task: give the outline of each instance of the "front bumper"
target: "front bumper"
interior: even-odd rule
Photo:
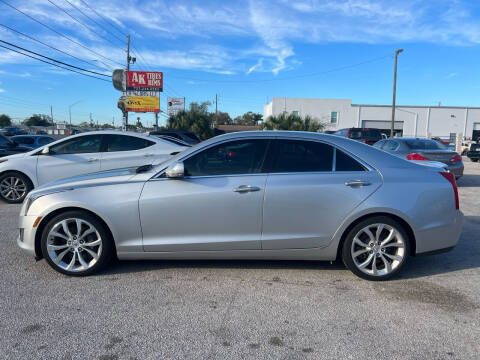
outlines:
[[[457,210],[455,215],[452,220],[451,223],[433,227],[416,233],[416,254],[419,255],[423,253],[437,252],[443,249],[453,248],[458,243],[461,233],[464,220],[464,216],[461,211]]]
[[[19,215],[19,234],[17,238],[17,243],[20,248],[30,255],[36,256],[35,249],[35,239],[37,228],[33,226],[35,221],[39,216],[25,216]]]

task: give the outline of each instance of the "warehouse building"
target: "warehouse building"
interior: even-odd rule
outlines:
[[[303,117],[309,115],[327,124],[327,130],[334,131],[340,129],[352,127],[375,128],[381,129],[388,135],[390,131],[392,111],[391,105],[380,105],[352,104],[351,99],[324,99],[302,98],[286,98],[274,97],[272,101],[264,106],[264,120],[273,115],[277,116],[283,113],[299,115]],[[396,136],[432,137],[449,138],[461,133],[467,139],[477,139],[480,135],[480,107],[432,106],[413,106],[397,105],[395,115],[395,128]]]

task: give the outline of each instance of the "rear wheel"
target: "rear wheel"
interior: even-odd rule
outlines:
[[[21,203],[24,199],[27,194],[31,191],[33,187],[32,183],[29,178],[22,174],[17,172],[8,172],[0,175],[0,198],[8,203]]]
[[[404,265],[409,255],[409,241],[407,233],[401,224],[391,218],[384,216],[376,216],[362,221],[350,230],[343,245],[342,254],[342,259],[345,264],[353,273],[362,278],[375,281],[386,280],[398,273]]]
[[[85,212],[79,211],[69,211],[55,217],[49,221],[43,232],[41,242],[42,251],[43,255],[51,267],[64,274],[75,276],[83,276],[92,274],[98,271],[110,262],[114,251],[113,241],[102,223],[95,217]]]

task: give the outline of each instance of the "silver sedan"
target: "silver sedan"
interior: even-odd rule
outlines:
[[[92,174],[48,184],[31,192],[24,202],[20,215],[18,245],[37,258],[45,258],[54,269],[67,275],[88,275],[100,270],[115,256],[121,259],[248,259],[342,260],[353,273],[368,280],[385,280],[398,273],[410,256],[449,250],[455,246],[461,233],[463,215],[459,209],[457,190],[454,175],[434,167],[422,166],[394,156],[370,146],[344,138],[314,133],[273,131],[269,132],[242,132],[219,136],[192,147],[161,164]]]

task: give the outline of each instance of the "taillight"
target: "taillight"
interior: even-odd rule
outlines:
[[[429,160],[429,159],[423,156],[418,153],[412,153],[407,155],[407,160]]]
[[[450,182],[453,188],[455,199],[455,206],[458,211],[459,208],[459,199],[457,186],[456,182],[455,177],[452,173],[446,172],[440,172],[440,174]]]
[[[462,161],[462,157],[461,156],[457,154],[458,155],[456,155],[448,161],[450,161],[452,163],[460,162]]]
[[[367,140],[366,139],[362,139],[359,141],[365,144],[367,144]]]

